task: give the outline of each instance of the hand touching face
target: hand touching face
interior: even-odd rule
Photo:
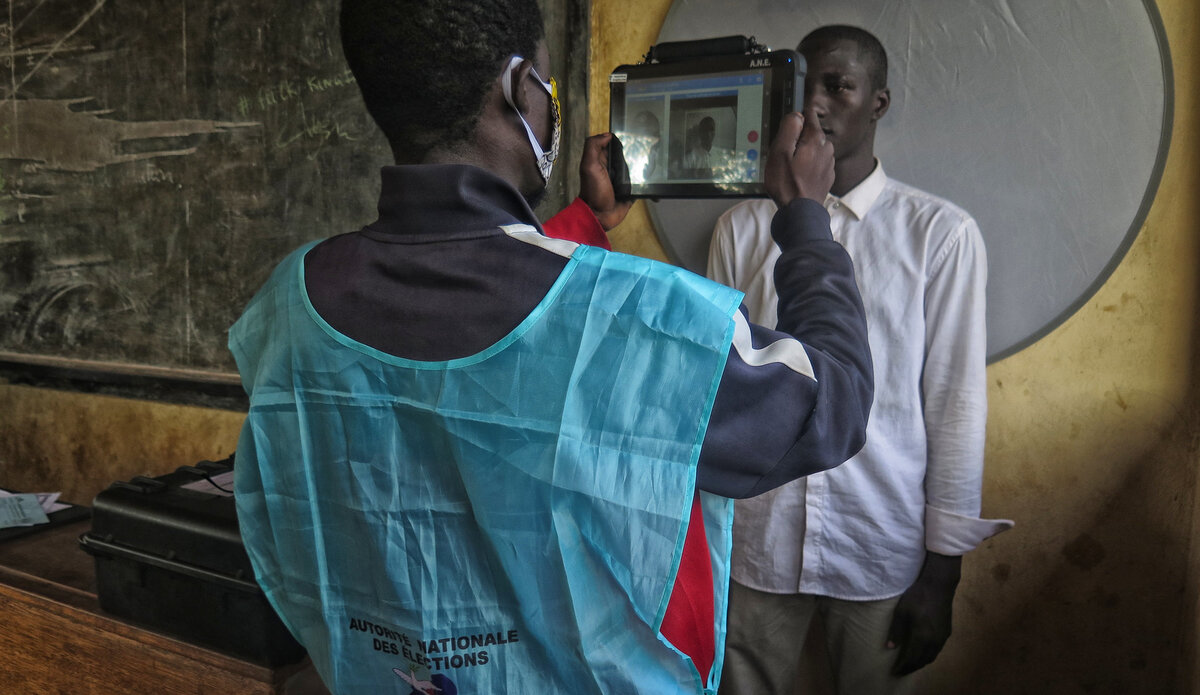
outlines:
[[[801,47],[807,62],[807,75],[805,85],[805,106],[813,108],[820,122],[822,131],[834,147],[834,158],[840,162],[845,159],[861,158],[873,160],[873,143],[875,124],[886,112],[890,102],[890,93],[886,87],[876,88],[872,83],[868,66],[861,56],[858,46],[852,41],[840,39],[813,43]]]

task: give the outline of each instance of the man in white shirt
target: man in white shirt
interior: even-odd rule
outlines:
[[[800,652],[814,614],[823,620],[835,686],[841,695],[912,692],[912,673],[934,660],[950,634],[952,601],[960,575],[961,556],[1012,523],[979,519],[986,415],[985,250],[976,222],[958,206],[888,178],[873,153],[876,124],[890,106],[886,52],[874,36],[856,27],[827,26],[806,35],[797,49],[807,58],[806,104],[812,104],[835,151],[835,182],[827,202],[835,238],[850,252],[864,301],[875,368],[876,396],[863,451],[844,465],[738,503],[734,531],[733,580],[722,694],[789,694],[795,685]],[[769,235],[773,203],[754,199],[734,207],[718,220],[710,249],[709,276],[745,292],[752,320],[771,325],[777,313],[777,294],[769,270],[780,253]]]
[[[688,142],[688,148],[684,160],[684,168],[694,175],[706,176],[711,175],[712,165],[710,158],[716,132],[715,119],[706,115],[689,133]]]

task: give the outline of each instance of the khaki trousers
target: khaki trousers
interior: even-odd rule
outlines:
[[[886,638],[898,597],[879,601],[848,601],[810,595],[764,593],[731,581],[727,641],[719,695],[815,695],[828,692],[840,695],[906,695],[915,691],[916,675],[896,678],[890,672],[898,651],[886,648]],[[811,626],[815,635],[823,635],[823,644],[809,645],[811,652],[822,652],[817,659],[801,658]]]

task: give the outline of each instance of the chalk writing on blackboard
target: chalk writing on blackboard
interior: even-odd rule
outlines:
[[[196,153],[197,147],[170,149],[152,149],[143,152],[123,153],[121,148],[129,143],[209,133],[221,133],[233,128],[252,127],[262,125],[254,122],[227,122],[193,119],[182,119],[167,121],[126,122],[104,117],[112,110],[78,110],[74,108],[92,101],[90,97],[65,100],[24,99],[8,101],[0,110],[0,158],[17,160],[63,171],[88,172],[110,165],[160,157],[189,155]]]
[[[0,352],[228,372],[233,364],[224,344],[228,327],[278,258],[304,241],[356,229],[374,216],[377,169],[390,158],[386,145],[366,114],[337,42],[337,0],[316,0],[300,12],[278,13],[273,4],[242,0],[212,0],[206,3],[118,3],[105,0],[7,0],[7,20],[0,26],[0,224]]]

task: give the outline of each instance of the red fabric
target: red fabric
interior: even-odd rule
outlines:
[[[606,232],[587,204],[580,198],[576,198],[570,205],[542,224],[547,236],[611,250],[611,246]]]
[[[661,634],[678,649],[691,657],[705,684],[715,656],[715,628],[713,574],[698,493],[694,498],[687,535],[676,580],[661,629]]]
[[[660,631],[669,642],[692,659],[706,684],[715,656],[715,620],[713,580],[712,569],[698,494],[694,499],[679,569]],[[612,250],[607,234],[585,202],[578,198],[572,204],[545,222],[543,228],[547,236]]]

